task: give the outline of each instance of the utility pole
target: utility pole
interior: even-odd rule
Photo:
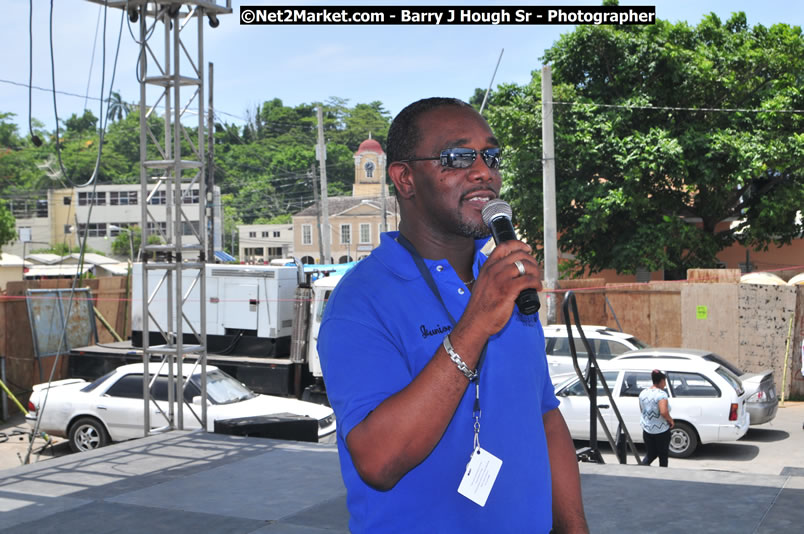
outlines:
[[[319,105],[317,110],[318,132],[318,156],[320,173],[321,201],[320,209],[321,215],[321,221],[320,225],[323,239],[321,241],[323,248],[321,263],[331,263],[330,238],[330,231],[329,222],[326,167],[326,145],[324,140],[323,123],[323,107]]]
[[[315,166],[311,165],[309,175],[313,190],[314,200],[314,204],[316,207],[316,224],[318,235],[319,255],[320,259],[324,257],[323,240],[323,234],[321,224],[321,211],[319,201],[319,196],[314,177]]]
[[[552,78],[550,65],[542,67],[542,113],[543,135],[543,204],[544,226],[544,271],[546,295],[547,324],[553,324],[557,323],[556,310],[556,294],[552,291],[557,289],[558,270],[557,265],[557,236],[554,144]]]
[[[208,246],[207,257],[207,262],[214,263],[215,259],[215,238],[214,240],[215,232],[214,215],[215,211],[214,200],[214,128],[213,105],[213,63],[209,61],[208,68],[208,87],[209,91],[208,112],[208,138],[207,189],[206,193],[208,230],[207,239]]]
[[[387,218],[386,195],[386,168],[378,168],[377,170],[378,174],[382,177],[380,190],[382,215],[381,232],[388,232]],[[379,162],[381,167],[385,167],[382,164],[383,158],[381,157]],[[368,136],[371,138],[371,135]]]

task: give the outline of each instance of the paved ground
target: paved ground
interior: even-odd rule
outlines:
[[[762,474],[778,475],[788,468],[804,469],[804,402],[788,402],[779,409],[776,417],[769,423],[751,427],[745,436],[736,442],[722,442],[703,445],[692,457],[684,459],[669,459],[669,467],[673,469],[715,470]],[[604,437],[600,447],[606,463],[618,463]],[[640,454],[644,454],[644,448],[640,445],[636,445]],[[628,463],[635,463],[634,457],[628,457]],[[577,447],[588,443],[576,442]]]
[[[335,446],[186,432],[174,432],[114,445],[84,454],[69,454],[33,464],[0,470],[0,532],[146,532],[178,534],[203,532],[315,534],[348,532],[348,517]],[[688,532],[768,533],[799,532],[804,524],[804,403],[787,403],[773,424],[751,430],[741,442],[708,446],[693,460],[671,460],[671,469],[612,464],[581,464],[584,504],[593,533],[630,531],[663,533]],[[0,444],[1,456],[11,456],[9,448],[24,446],[12,441]]]
[[[716,470],[775,475],[779,475],[786,468],[804,468],[804,402],[788,402],[778,410],[776,418],[769,423],[751,428],[746,435],[739,441],[703,445],[693,457],[685,459],[670,459],[670,469]],[[19,466],[27,451],[29,439],[27,433],[29,429],[20,413],[4,424],[0,423],[0,470]],[[71,454],[67,443],[62,438],[53,438],[54,445],[43,449],[45,441],[38,437],[34,442],[32,463]],[[618,463],[604,439],[600,446],[606,463]],[[644,454],[644,448],[638,444],[639,453]],[[581,442],[575,443],[578,447],[588,444]],[[629,463],[635,463],[634,457],[629,457]],[[37,458],[37,451],[42,452]]]

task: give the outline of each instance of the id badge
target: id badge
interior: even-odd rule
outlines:
[[[485,506],[486,502],[500,470],[503,461],[482,448],[478,447],[473,453],[458,489],[459,493],[482,507]]]

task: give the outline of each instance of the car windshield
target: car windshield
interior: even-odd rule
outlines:
[[[711,352],[702,358],[708,361],[714,362],[729,370],[733,374],[738,377],[744,374],[741,370],[720,356]]]
[[[216,404],[227,404],[249,399],[255,397],[255,393],[229,375],[219,370],[215,370],[207,373],[207,394],[210,400]],[[200,384],[199,375],[194,375],[191,380],[200,390]]]

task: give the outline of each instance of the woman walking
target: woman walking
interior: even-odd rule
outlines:
[[[643,437],[647,450],[646,455],[641,465],[650,465],[657,456],[661,467],[667,467],[671,428],[675,425],[669,411],[668,395],[665,390],[666,386],[666,375],[658,370],[653,370],[651,376],[653,387],[641,390],[639,397],[641,416],[640,424],[643,430]]]

